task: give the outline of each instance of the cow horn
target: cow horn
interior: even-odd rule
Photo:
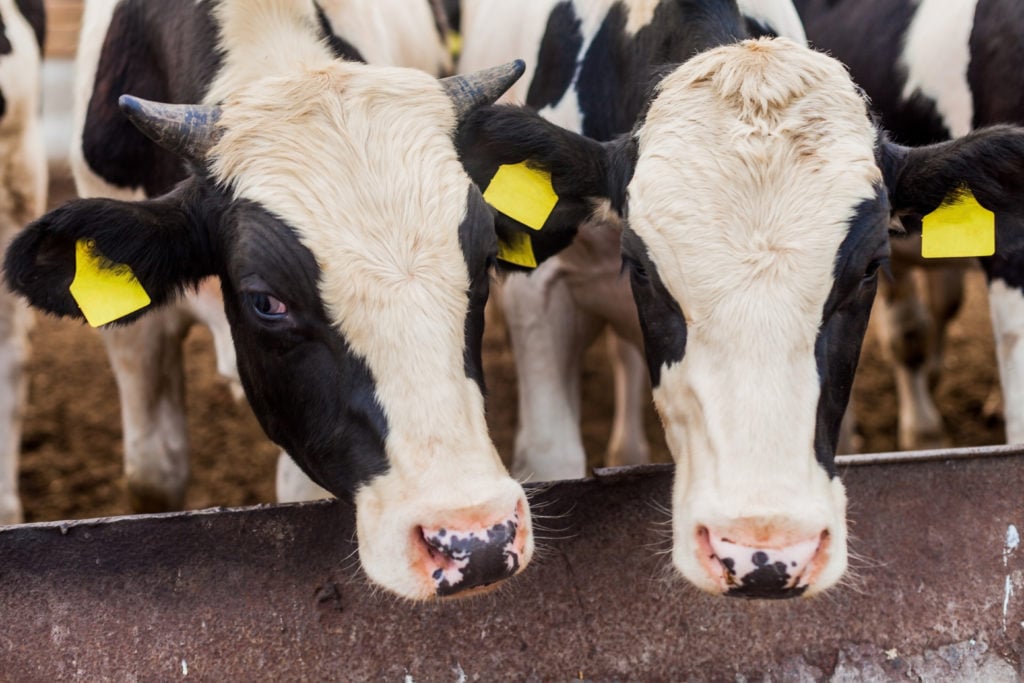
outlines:
[[[472,111],[481,106],[495,102],[521,77],[525,70],[525,64],[521,59],[509,63],[463,75],[449,77],[441,80],[444,89],[455,105],[457,120],[460,124]]]
[[[201,162],[219,137],[216,125],[221,110],[215,106],[169,104],[150,101],[123,94],[118,101],[120,109],[140,131],[160,146],[191,161]]]

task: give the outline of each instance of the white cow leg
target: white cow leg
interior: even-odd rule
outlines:
[[[911,269],[897,268],[894,262],[893,283],[881,282],[878,303],[879,309],[879,332],[883,353],[893,366],[898,398],[898,444],[900,449],[909,450],[947,447],[948,443],[941,416],[931,394],[929,372],[929,356],[933,351],[933,323],[928,311],[920,300]]]
[[[233,396],[238,402],[245,398],[237,367],[237,360],[230,327],[225,314],[219,278],[211,277],[201,282],[196,292],[190,293],[183,301],[196,322],[205,326],[210,330],[213,340],[218,374],[228,381]]]
[[[580,431],[580,370],[584,351],[600,330],[601,325],[597,318],[578,309],[565,282],[560,275],[558,257],[544,263],[529,277],[519,274],[507,276],[500,289],[500,298],[515,359],[518,384],[519,410],[512,474],[519,479],[533,481],[548,481],[584,477],[587,471],[585,452]]]
[[[31,314],[23,304],[9,293],[4,287],[0,287],[0,388],[0,481],[0,525],[23,522],[23,513],[18,493],[19,459],[23,413],[27,390],[27,376],[25,369],[29,350],[27,334],[31,323]]]
[[[189,472],[187,424],[185,414],[185,388],[182,343],[189,326],[189,316],[178,307],[172,305],[150,313],[129,326],[104,329],[103,336],[119,389],[124,433],[125,471],[131,508],[136,512],[153,512],[182,509]]]
[[[615,405],[614,418],[606,458],[606,465],[610,467],[645,464],[650,462],[650,446],[646,435],[644,423],[644,402],[651,400],[647,366],[641,351],[609,329],[607,333],[608,354],[612,363],[615,391]]]
[[[282,451],[278,456],[276,476],[276,495],[279,503],[308,501],[334,497],[332,494],[315,483],[304,473],[286,452]]]
[[[1024,443],[1024,294],[1018,289],[1010,287],[1002,280],[996,279],[989,284],[989,299],[1003,398],[1007,443]]]

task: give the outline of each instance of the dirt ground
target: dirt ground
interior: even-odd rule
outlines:
[[[20,482],[27,522],[124,514],[128,512],[123,480],[118,395],[99,335],[83,324],[40,317],[32,334],[31,387],[24,429]],[[225,383],[216,376],[211,340],[206,330],[194,328],[187,341],[187,371],[192,473],[186,504],[189,509],[253,504],[274,501],[273,476],[278,449],[265,438],[246,404],[236,403]],[[986,416],[984,406],[997,380],[983,277],[979,272],[968,273],[967,300],[951,331],[937,400],[955,446],[997,444],[1004,438],[1001,419]],[[872,334],[866,342],[854,394],[867,452],[896,450],[896,407],[890,370],[881,363],[877,341]],[[493,438],[504,457],[511,453],[515,426],[516,394],[514,367],[500,327],[494,326],[487,330],[484,348],[485,371],[489,389],[488,409]],[[588,452],[597,457],[604,451],[612,408],[611,382],[602,344],[598,343],[586,355],[583,382],[583,435]],[[669,460],[653,408],[647,409],[647,425],[656,461]],[[51,192],[51,205],[69,197],[70,184],[58,176]]]

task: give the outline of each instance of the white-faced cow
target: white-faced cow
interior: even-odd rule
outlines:
[[[477,589],[515,574],[529,563],[533,550],[530,511],[522,488],[506,471],[486,430],[481,369],[482,314],[497,243],[493,215],[459,162],[453,138],[462,120],[479,104],[494,100],[523,72],[521,63],[441,82],[417,70],[376,67],[338,60],[319,37],[313,5],[286,0],[227,0],[208,4],[218,22],[218,42],[228,61],[218,88],[219,105],[166,105],[123,95],[120,107],[142,132],[189,163],[192,174],[166,194],[150,200],[78,199],[31,223],[9,247],[5,259],[5,282],[34,306],[62,316],[104,315],[127,323],[174,301],[180,292],[212,276],[218,276],[244,390],[263,428],[316,482],[334,494],[354,497],[361,563],[369,579],[398,595],[417,600]],[[125,305],[124,311],[103,310],[111,302]]]
[[[0,0],[0,165],[0,243],[5,245],[23,226],[41,214],[45,208],[47,172],[43,133],[40,119],[41,59],[45,30],[45,13],[42,0]],[[26,395],[27,379],[24,368],[29,351],[27,335],[32,316],[22,301],[0,285],[0,525],[18,523],[23,519],[18,490],[18,473],[23,407]]]
[[[160,196],[186,175],[179,159],[142,136],[119,112],[116,97],[125,92],[165,102],[215,103],[231,83],[224,79],[225,69],[230,65],[235,82],[260,76],[264,68],[262,55],[238,59],[224,41],[215,11],[217,3],[188,0],[91,0],[86,4],[76,64],[75,133],[70,155],[78,196],[129,199]],[[132,325],[102,332],[120,392],[127,485],[131,507],[138,512],[179,509],[183,504],[189,470],[182,341],[194,323],[208,326],[213,333],[219,373],[237,382],[234,352],[215,280]],[[429,4],[424,0],[321,0],[314,5],[323,36],[337,56],[381,65],[417,67],[435,75],[449,74],[453,65]],[[281,500],[307,499],[319,493],[283,453],[278,462],[278,495]]]
[[[1024,124],[1024,7],[1014,0],[970,0],[952,3],[942,0],[794,0],[813,44],[844,62],[866,92],[884,127],[902,144],[921,145],[961,136],[981,126],[1003,123]],[[958,269],[929,267],[928,309],[920,304],[910,270],[894,259],[895,284],[883,299],[882,328],[894,361],[900,398],[900,446],[905,448],[937,446],[945,440],[942,420],[930,392],[938,376],[945,325],[958,308],[962,286]],[[1020,266],[997,255],[980,261],[989,279],[989,294],[1001,379],[1006,399],[1006,431],[1010,443],[1024,442],[1024,345],[1018,343],[1024,334],[1024,280]]]
[[[580,429],[580,374],[583,352],[607,326],[615,385],[615,416],[605,462],[610,465],[637,464],[650,459],[642,412],[650,397],[635,307],[627,283],[620,275],[619,228],[613,215],[589,220],[571,247],[530,274],[508,277],[498,292],[516,362],[519,391],[519,417],[512,471],[517,477],[545,480],[575,478],[586,474],[586,459]],[[465,39],[459,68],[469,71],[522,55],[527,61],[527,73],[505,99],[525,103],[550,121],[598,140],[608,140],[631,129],[641,111],[650,74],[661,66],[683,60],[703,46],[705,38],[692,20],[704,11],[704,3],[598,0],[533,0],[511,3],[464,0],[462,19]],[[795,10],[789,0],[738,3],[744,30],[752,35],[768,32],[804,41],[804,34]]]
[[[477,111],[466,124],[460,142],[464,163],[481,186],[487,186],[498,167],[525,161],[550,173],[559,203],[538,232],[502,215],[499,223],[534,240],[549,230],[571,230],[589,211],[612,212],[622,221],[621,252],[637,308],[656,403],[676,465],[672,503],[674,564],[689,581],[711,593],[766,598],[817,594],[838,582],[847,567],[846,495],[834,465],[834,450],[876,289],[879,269],[889,257],[889,229],[893,217],[919,218],[968,189],[998,217],[997,247],[1004,254],[1024,239],[1024,129],[1005,127],[981,130],[950,143],[912,149],[891,144],[872,121],[862,92],[839,61],[783,38],[746,41],[735,3],[706,1],[660,3],[650,21],[639,23],[619,4],[605,25],[611,60],[616,46],[644,56],[665,43],[629,43],[623,31],[642,41],[644,26],[686,25],[690,40],[678,54],[664,57],[683,61],[656,74],[651,89],[602,94],[627,109],[635,96],[641,103],[633,130],[604,143],[560,128],[527,108],[500,106]],[[605,71],[605,87],[632,82]],[[562,26],[577,25],[566,2]]]

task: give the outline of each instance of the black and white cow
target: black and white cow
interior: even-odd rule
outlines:
[[[0,165],[0,244],[5,244],[27,223],[40,215],[45,210],[47,171],[43,132],[40,117],[41,61],[45,32],[45,12],[42,0],[0,0]],[[18,490],[18,467],[24,403],[26,397],[27,379],[24,369],[29,350],[27,334],[31,323],[31,314],[22,301],[0,285],[0,525],[18,523],[23,519]]]
[[[188,162],[192,175],[159,198],[131,201],[100,198],[74,200],[29,225],[6,251],[6,284],[44,311],[79,318],[110,303],[141,302],[106,315],[125,323],[150,315],[205,278],[218,276],[244,390],[264,430],[320,485],[335,494],[354,496],[361,563],[371,581],[398,595],[417,600],[475,589],[520,572],[534,553],[530,511],[522,487],[508,475],[487,432],[481,371],[482,316],[497,240],[493,216],[460,163],[453,138],[462,120],[479,104],[496,99],[523,71],[520,63],[442,82],[418,70],[376,67],[338,60],[320,36],[313,4],[282,0],[224,0],[203,3],[217,21],[216,43],[227,58],[216,87],[219,105],[166,105],[124,96],[120,107],[146,135]]]
[[[595,220],[584,227],[574,245],[527,277],[514,275],[502,283],[496,298],[501,303],[515,357],[518,383],[519,418],[512,469],[515,476],[537,480],[569,479],[584,476],[587,462],[580,429],[580,377],[582,353],[606,327],[615,383],[615,413],[606,456],[607,465],[639,464],[650,459],[642,412],[650,397],[636,313],[628,285],[621,277],[617,230],[614,221]],[[463,0],[462,18],[464,38],[460,69],[470,71],[521,56],[527,59],[527,73],[505,99],[525,103],[556,124],[602,141],[628,131],[640,112],[650,69],[692,54],[696,43],[684,12],[672,9],[673,3],[607,0],[531,0],[509,3]],[[752,32],[768,32],[804,41],[802,26],[790,0],[739,2],[744,22]]]
[[[846,495],[834,464],[835,446],[881,270],[889,256],[889,230],[893,216],[914,222],[967,188],[997,216],[999,253],[1018,250],[1024,238],[1024,129],[1005,127],[981,130],[949,143],[914,149],[893,145],[872,121],[864,97],[840,62],[786,39],[746,40],[736,3],[713,0],[665,2],[612,5],[599,22],[577,15],[577,3],[559,3],[552,15],[540,59],[557,52],[569,70],[539,69],[550,89],[531,83],[557,107],[582,111],[555,87],[594,69],[598,74],[574,101],[616,102],[618,115],[637,112],[632,130],[603,142],[561,128],[530,109],[500,106],[478,111],[463,128],[460,149],[475,181],[487,187],[496,167],[525,161],[550,173],[560,202],[539,232],[517,225],[505,215],[498,223],[531,237],[574,229],[583,214],[612,212],[621,222],[621,254],[632,289],[656,403],[677,468],[672,499],[674,564],[688,581],[714,594],[769,598],[818,594],[841,580],[847,565]],[[686,40],[669,54],[662,27],[685,27]],[[584,131],[599,136],[606,119],[590,119],[582,109]],[[662,65],[649,88],[640,85],[655,56]],[[565,60],[555,39],[582,51],[581,58]]]
[[[973,0],[951,3],[940,0],[794,0],[812,43],[847,64],[855,80],[865,89],[885,128],[902,144],[921,145],[961,136],[981,126],[1003,123],[1024,124],[1024,6],[1014,0]],[[896,269],[896,283],[880,318],[891,355],[897,362],[896,375],[900,398],[900,447],[929,447],[943,440],[942,420],[930,393],[941,357],[942,331],[959,303],[960,280],[956,271],[929,269],[931,311],[920,306],[909,269]],[[1007,438],[1010,443],[1024,442],[1024,346],[1018,342],[1024,335],[1024,278],[1019,267],[998,256],[981,260],[989,281],[989,296],[1002,384],[1004,388]]]
[[[78,196],[129,199],[160,196],[186,175],[180,160],[143,137],[119,112],[116,99],[123,91],[166,102],[217,102],[232,84],[224,79],[225,67],[232,66],[235,81],[259,77],[264,66],[259,57],[246,64],[235,58],[221,40],[213,3],[188,0],[90,0],[86,4],[76,64],[75,133],[70,155]],[[193,324],[206,325],[213,334],[219,372],[237,384],[234,353],[217,283],[213,281],[133,325],[102,332],[119,388],[124,439],[125,469],[131,507],[140,512],[179,509],[183,504],[189,471],[182,341]],[[319,0],[315,6],[322,33],[336,55],[381,65],[415,67],[437,76],[452,72],[451,59],[429,2],[398,0]],[[325,493],[309,482],[283,453],[278,462],[278,499],[285,500],[307,499]]]

